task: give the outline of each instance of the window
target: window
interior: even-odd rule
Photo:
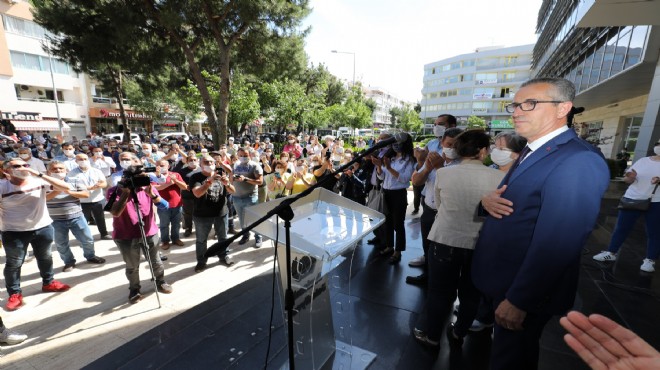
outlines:
[[[644,48],[645,43],[648,30],[648,26],[635,26],[632,32],[628,53],[626,57],[625,66],[626,69],[640,62],[642,52]]]
[[[16,68],[34,70],[39,71],[50,72],[49,58],[45,56],[41,56],[37,55],[14,51],[10,51],[10,55],[12,66]],[[70,68],[68,64],[60,60],[53,59],[53,73],[62,74],[70,74]]]
[[[629,45],[632,31],[632,27],[628,26],[619,32],[619,37],[615,51],[611,69],[611,76],[623,70],[625,56]]]
[[[12,33],[18,34],[24,36],[39,38],[44,38],[46,31],[40,26],[34,22],[6,15],[2,15],[3,20],[4,28],[7,32]]]
[[[54,91],[52,90],[45,90],[46,99],[49,100],[54,101],[55,99]],[[62,91],[57,91],[57,100],[59,101],[63,101],[63,95]]]
[[[451,63],[451,68],[452,70],[456,69],[460,69],[461,67],[461,62],[453,62],[455,63]]]

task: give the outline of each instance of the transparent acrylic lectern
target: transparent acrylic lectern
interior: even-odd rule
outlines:
[[[325,189],[318,188],[291,205],[294,213],[290,228],[292,286],[294,298],[294,325],[295,369],[365,369],[375,358],[375,354],[356,347],[352,345],[351,327],[339,327],[337,339],[333,325],[333,315],[350,315],[350,309],[340,302],[332,302],[331,288],[339,286],[332,281],[341,277],[333,276],[333,270],[351,255],[358,241],[384,222],[384,215],[367,207],[358,204]],[[278,259],[283,294],[286,288],[286,266],[284,221],[277,222],[275,215],[252,230],[274,240],[279,228]],[[272,201],[245,208],[245,220],[247,225],[261,218],[284,199],[277,199]],[[352,322],[349,316],[339,321],[346,323]],[[344,279],[350,280],[350,271]]]

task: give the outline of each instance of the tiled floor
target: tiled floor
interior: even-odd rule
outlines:
[[[439,354],[431,352],[418,345],[410,335],[411,329],[422,321],[424,316],[424,290],[404,283],[405,275],[418,273],[417,269],[408,267],[407,262],[421,253],[418,218],[410,217],[406,220],[408,249],[401,264],[392,267],[366,244],[357,248],[352,261],[353,270],[349,272],[348,261],[338,268],[339,275],[348,276],[340,286],[332,288],[333,302],[351,303],[349,315],[335,315],[334,324],[336,334],[349,326],[353,344],[378,355],[369,369],[486,369],[490,339],[488,332],[470,334],[461,351],[450,351],[444,340]],[[213,298],[91,364],[89,368],[122,367],[129,368],[203,368],[207,367],[251,369],[265,366],[268,337],[265,329],[269,327],[272,278],[266,274]],[[638,269],[644,247],[642,229],[629,239],[617,264],[598,264],[590,257],[605,247],[616,215],[613,200],[604,200],[600,227],[588,243],[584,253],[583,268],[576,308],[586,313],[596,312],[603,313],[628,326],[657,347],[660,343],[660,335],[656,334],[655,313],[659,310],[658,289],[651,274],[641,273]],[[587,368],[562,341],[563,331],[555,318],[548,326],[541,341],[540,369],[582,369]],[[277,291],[275,295],[275,320],[268,369],[278,369],[285,363],[287,355],[280,299]]]
[[[208,368],[255,369],[259,368],[278,369],[286,362],[287,355],[284,323],[278,289],[272,294],[272,248],[242,248],[242,262],[231,268],[215,267],[196,275],[192,273],[194,247],[188,246],[171,252],[166,271],[174,282],[175,294],[161,297],[163,308],[158,310],[153,294],[135,306],[126,305],[126,289],[121,262],[115,248],[109,247],[105,255],[112,260],[104,267],[82,266],[71,274],[57,274],[57,278],[78,282],[72,291],[61,295],[38,294],[35,270],[23,271],[31,276],[29,302],[18,311],[2,314],[6,323],[30,334],[31,340],[21,345],[1,348],[8,355],[0,360],[0,367],[21,369],[76,368],[86,365],[89,369],[140,368],[194,369]],[[345,277],[331,287],[332,301],[351,308],[334,318],[335,331],[351,338],[354,345],[372,352],[378,356],[368,369],[486,369],[490,339],[486,331],[469,335],[461,350],[449,351],[445,341],[439,354],[431,352],[418,345],[409,332],[424,319],[425,290],[404,283],[405,275],[416,274],[420,271],[406,264],[421,253],[418,217],[409,216],[406,220],[408,247],[399,266],[391,266],[366,243],[355,250],[350,273],[348,260],[338,268],[337,274]],[[656,316],[660,312],[659,287],[654,274],[640,272],[639,268],[645,247],[644,229],[640,227],[624,246],[618,261],[613,264],[597,264],[590,257],[605,247],[616,215],[613,198],[603,202],[599,229],[594,233],[585,250],[576,308],[586,313],[602,313],[631,328],[656,347],[660,349],[660,337]],[[563,331],[555,318],[547,327],[541,342],[540,369],[583,369],[587,368],[562,341]],[[267,358],[268,327],[272,327],[270,351]],[[270,326],[271,307],[274,319]],[[151,290],[145,280],[145,290]]]

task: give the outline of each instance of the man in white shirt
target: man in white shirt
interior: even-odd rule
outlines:
[[[29,148],[25,147],[18,150],[18,157],[22,159],[33,168],[40,173],[46,173],[46,169],[43,161],[39,159],[32,156],[32,152]]]
[[[27,167],[27,163],[18,157],[7,161],[3,165],[3,169],[6,179],[0,179],[0,220],[2,224],[2,239],[6,257],[4,272],[5,282],[9,298],[4,306],[9,312],[20,308],[23,304],[23,299],[21,287],[21,268],[27,253],[28,244],[32,245],[33,250],[42,279],[42,292],[62,292],[68,290],[69,286],[53,279],[53,264],[51,250],[54,234],[52,222],[46,207],[46,194],[52,189],[63,191],[69,189],[69,185],[62,180],[40,173],[34,169]]]
[[[86,219],[96,225],[99,231],[101,240],[113,240],[108,233],[105,221],[103,206],[104,194],[103,189],[107,187],[106,179],[103,173],[99,170],[91,166],[91,162],[86,154],[77,154],[76,161],[78,167],[70,171],[66,178],[67,182],[77,185],[82,184],[90,193],[90,197],[81,199],[82,209]]]
[[[90,158],[91,166],[96,169],[100,170],[106,178],[110,177],[111,173],[116,167],[116,163],[109,157],[103,155],[103,149],[100,147],[95,147],[92,152],[92,157]]]

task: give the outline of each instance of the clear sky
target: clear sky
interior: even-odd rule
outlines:
[[[462,54],[474,52],[477,47],[501,45],[505,47],[536,43],[536,21],[542,0],[311,0],[312,12],[305,20],[305,26],[311,26],[311,33],[307,36],[305,49],[312,63],[326,65],[331,73],[350,82],[353,77],[353,56],[349,54],[334,54],[331,50],[355,52],[356,63],[355,70],[356,79],[366,86],[379,87],[403,99],[414,103],[420,100],[423,80],[423,65]]]

